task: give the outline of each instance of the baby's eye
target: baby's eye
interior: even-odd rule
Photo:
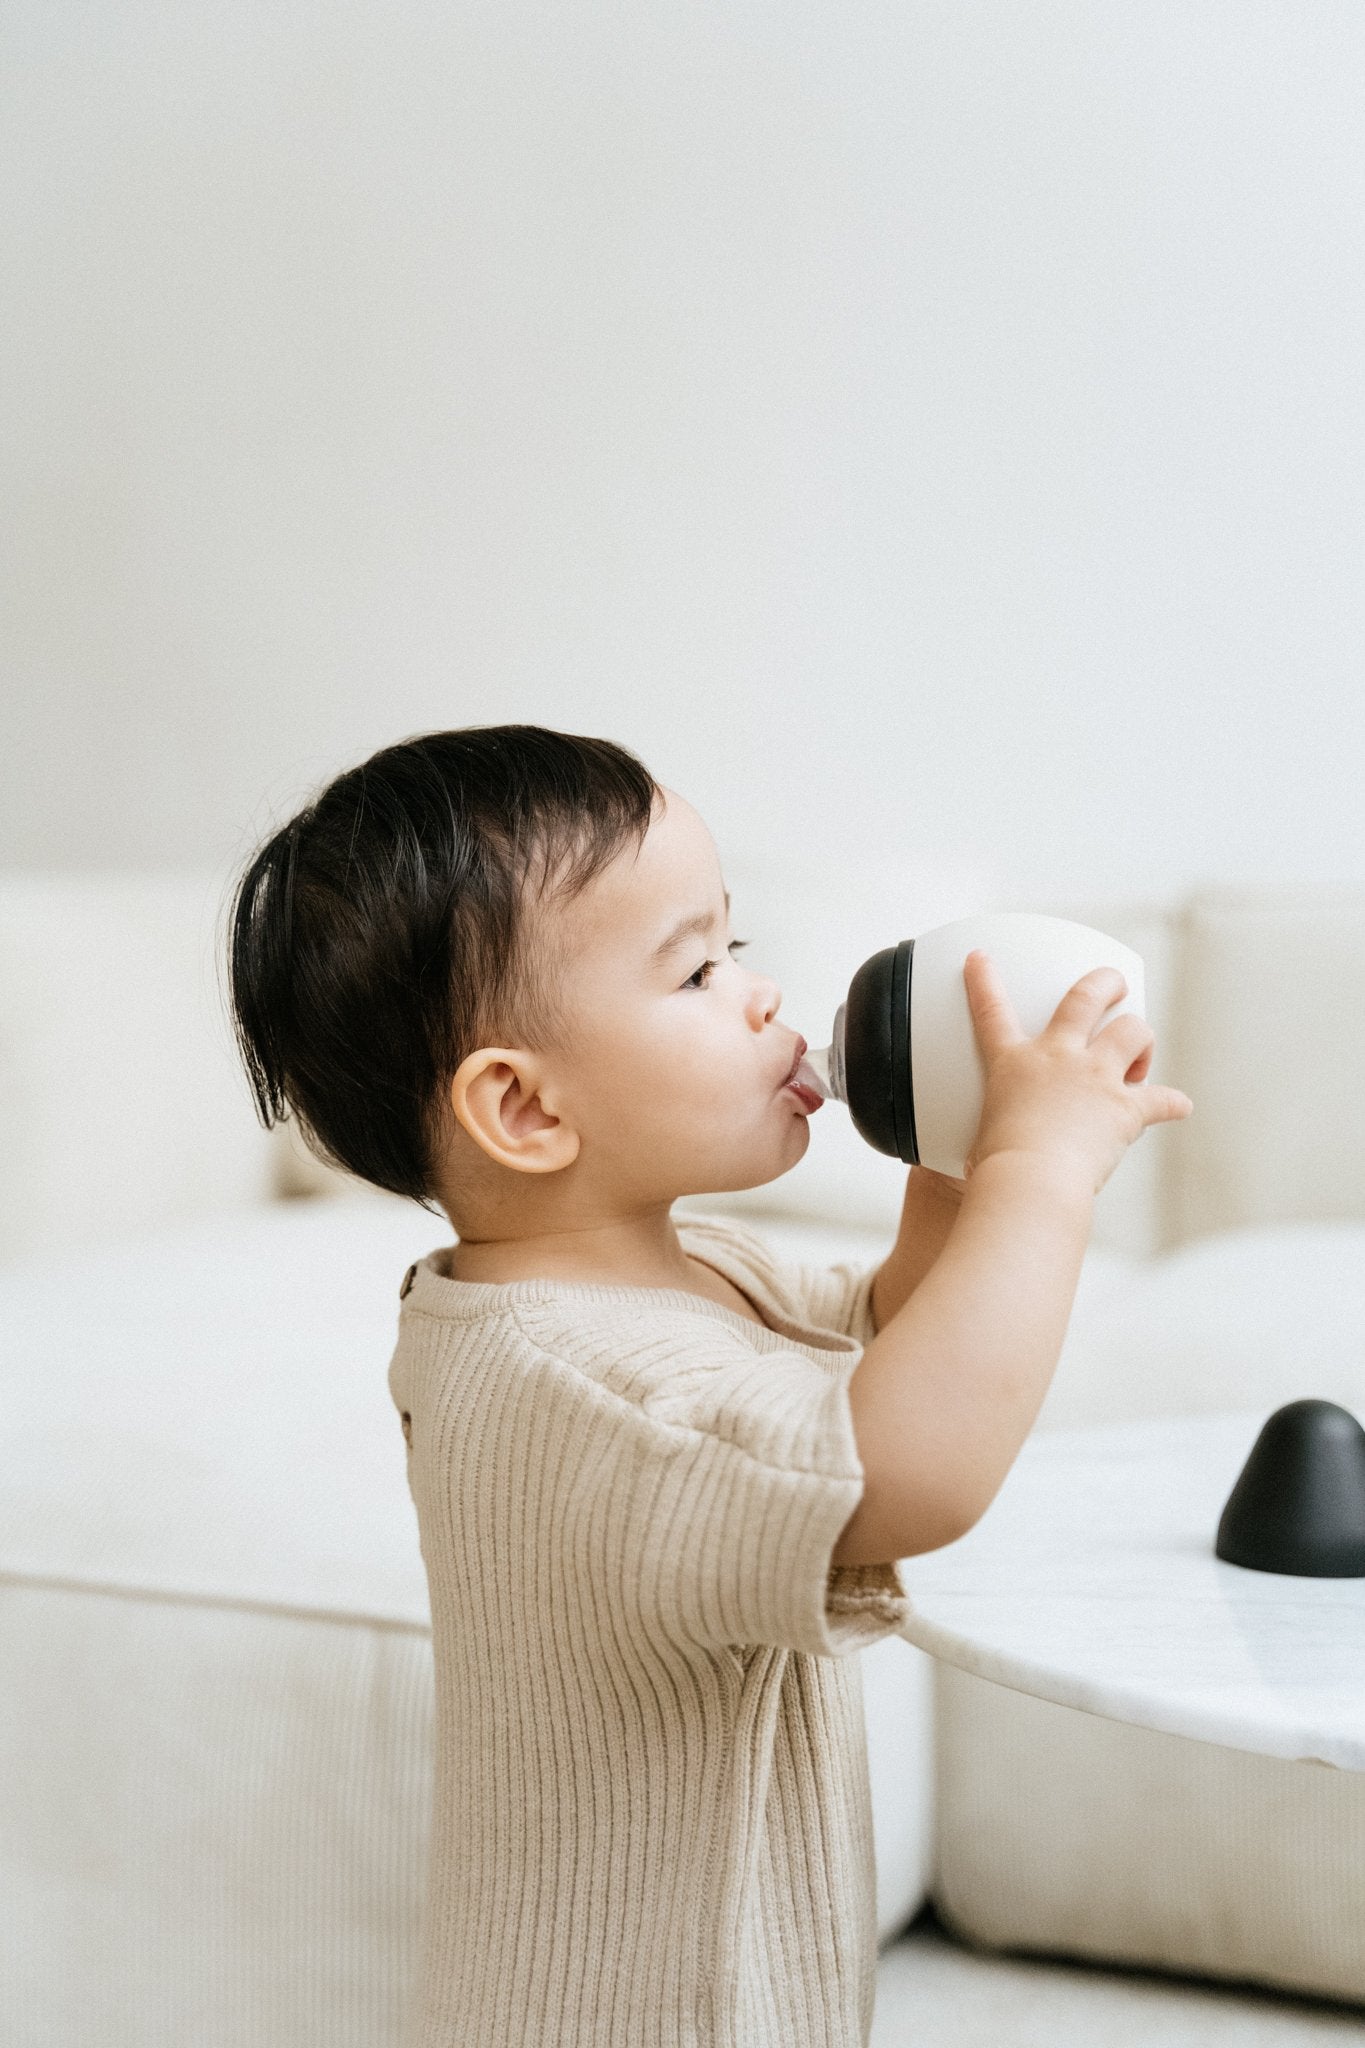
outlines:
[[[707,959],[683,985],[684,988],[692,988],[705,989],[709,984],[710,973],[720,962]],[[732,952],[747,945],[749,941],[739,940],[731,940],[727,950]],[[698,977],[706,977],[699,981]]]

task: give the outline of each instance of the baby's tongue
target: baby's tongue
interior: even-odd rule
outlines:
[[[808,1052],[799,1063],[793,1078],[794,1082],[815,1092],[823,1099],[832,1099],[833,1093],[829,1080],[829,1047],[813,1052]]]

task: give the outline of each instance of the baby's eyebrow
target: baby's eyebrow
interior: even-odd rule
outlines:
[[[656,948],[651,956],[651,963],[661,962],[685,938],[708,931],[713,921],[711,913],[701,912],[682,920]],[[727,915],[731,906],[730,891],[724,891]]]

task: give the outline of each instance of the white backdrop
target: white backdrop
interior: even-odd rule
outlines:
[[[952,876],[981,902],[1155,893],[1194,879],[1365,877],[1363,659],[1365,537],[1365,11],[1351,0],[980,5],[980,0],[688,0],[688,5],[450,0],[11,0],[0,21],[5,567],[0,866],[229,864],[319,781],[384,742],[432,726],[524,719],[621,738],[701,808],[725,852],[828,859],[842,876],[870,853]]]

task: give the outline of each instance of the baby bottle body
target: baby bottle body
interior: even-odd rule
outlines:
[[[979,948],[991,956],[1025,1036],[1044,1031],[1062,997],[1084,974],[1099,966],[1116,966],[1128,982],[1125,994],[1102,1014],[1095,1031],[1125,1011],[1145,1018],[1144,962],[1132,949],[1102,931],[1070,920],[1027,912],[994,912],[955,920],[873,956],[859,969],[837,1014],[830,1046],[806,1054],[796,1076],[823,1097],[843,1100],[866,1142],[890,1155],[960,1179],[979,1125],[987,1072],[976,1038],[962,973],[968,953]]]
[[[959,1179],[979,1128],[987,1068],[976,1039],[963,974],[967,953],[979,948],[991,956],[1024,1034],[1033,1038],[1045,1029],[1066,991],[1085,974],[1098,966],[1115,966],[1128,982],[1125,995],[1107,1008],[1095,1026],[1096,1033],[1122,1012],[1146,1017],[1143,960],[1130,948],[1095,928],[1068,920],[1031,913],[982,913],[936,928],[915,940],[910,984],[910,1060],[915,1142],[920,1164]]]

